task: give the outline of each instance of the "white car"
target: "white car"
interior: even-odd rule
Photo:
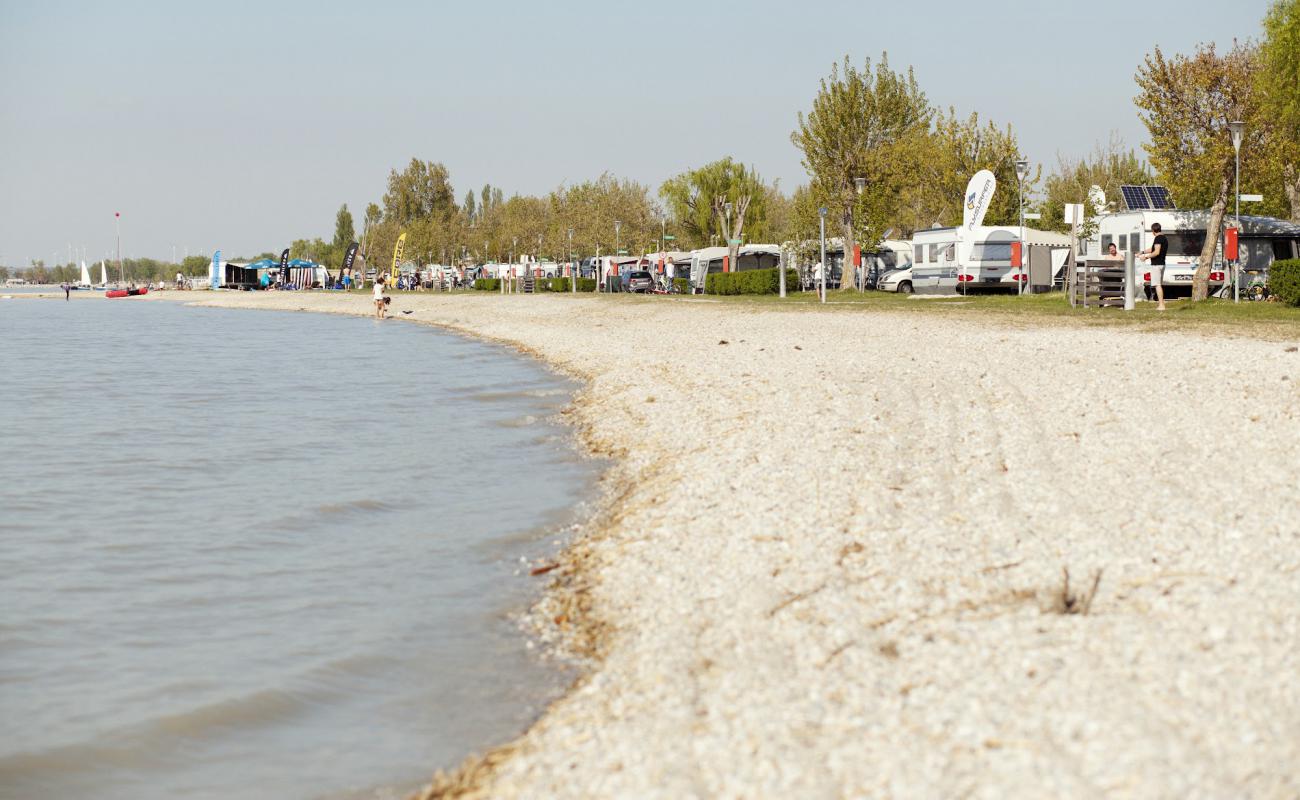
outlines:
[[[880,277],[877,288],[881,291],[908,294],[913,294],[912,273],[912,264],[907,267],[886,272]]]

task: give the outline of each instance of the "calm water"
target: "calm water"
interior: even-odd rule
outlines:
[[[563,677],[538,665],[512,619],[543,579],[517,575],[520,559],[552,552],[554,532],[585,495],[595,468],[576,457],[565,430],[548,421],[574,387],[509,351],[397,321],[180,307],[172,304],[98,298],[72,301],[0,300],[0,797],[366,797],[410,790],[437,768],[518,732],[556,692]]]

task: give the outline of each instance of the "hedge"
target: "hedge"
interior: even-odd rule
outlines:
[[[705,293],[721,295],[763,294],[774,294],[779,292],[779,275],[777,267],[772,269],[752,270],[709,274],[706,278]],[[798,274],[796,270],[786,269],[786,283],[788,288],[798,285]]]
[[[473,289],[477,290],[496,291],[500,291],[500,284],[501,282],[499,278],[480,278],[473,281]]]
[[[1274,261],[1269,270],[1269,289],[1272,294],[1278,297],[1281,302],[1295,306],[1300,306],[1300,259]]]
[[[676,291],[681,294],[689,294],[691,290],[689,278],[674,278],[673,281]]]
[[[572,288],[569,277],[558,277],[554,278],[541,279],[537,285],[539,291],[562,292],[570,292]],[[594,292],[596,284],[595,279],[587,279],[579,278],[577,288],[579,292]]]

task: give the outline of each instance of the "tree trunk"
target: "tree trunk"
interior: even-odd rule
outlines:
[[[1227,202],[1233,176],[1231,163],[1221,176],[1220,186],[1211,210],[1211,217],[1207,227],[1205,241],[1193,279],[1192,300],[1199,301],[1207,299],[1209,277],[1227,209]]]
[[[1295,164],[1287,164],[1284,169],[1284,187],[1290,206],[1290,221],[1300,224],[1300,171]]]

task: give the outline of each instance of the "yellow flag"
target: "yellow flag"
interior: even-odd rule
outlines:
[[[397,279],[399,266],[403,257],[404,244],[406,237],[406,233],[402,232],[399,236],[395,245],[391,274],[395,281],[396,277]]]

